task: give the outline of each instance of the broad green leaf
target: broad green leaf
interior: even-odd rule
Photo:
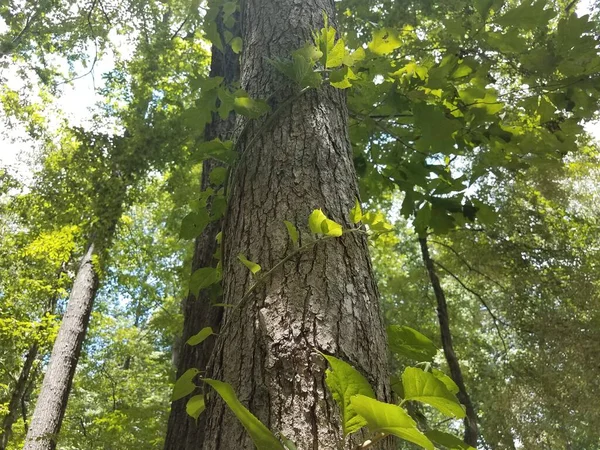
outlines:
[[[242,115],[251,119],[255,119],[267,113],[270,109],[269,105],[265,101],[252,99],[248,97],[246,93],[239,93],[236,97],[234,101],[234,109],[236,113]]]
[[[328,52],[327,57],[326,68],[332,68],[340,66],[343,62],[346,55],[346,50],[344,41],[340,38]]]
[[[245,255],[240,253],[237,258],[255,275],[259,272],[261,271],[261,266],[256,263],[249,260],[245,257]]]
[[[318,234],[322,234],[322,224],[327,218],[320,208],[313,211],[309,216],[308,224],[310,229],[312,233]]]
[[[381,232],[386,232],[392,230],[393,226],[387,222],[385,216],[379,212],[375,213],[371,212],[368,212],[362,216],[362,222],[368,225],[372,231]]]
[[[407,326],[391,325],[387,329],[390,348],[392,352],[415,360],[421,362],[431,362],[437,353],[437,348],[431,340],[419,332]]]
[[[224,167],[216,167],[210,172],[209,177],[210,183],[214,185],[221,185],[224,181],[227,175],[228,169]]]
[[[193,346],[199,344],[214,334],[214,333],[211,327],[205,327],[207,328],[203,328],[200,332],[193,336],[189,338],[186,342],[186,344]]]
[[[285,449],[290,450],[298,450],[294,442],[290,440],[283,436],[280,436],[281,441],[282,441],[285,448]]]
[[[378,433],[391,434],[418,445],[428,450],[434,450],[433,443],[422,433],[418,429],[415,422],[404,409],[396,405],[385,403],[363,395],[354,395],[351,400],[351,404],[355,411],[365,419],[370,430],[374,433]]]
[[[225,195],[215,195],[212,200],[211,207],[211,218],[210,216],[211,221],[215,221],[222,217],[225,213],[227,206],[227,200]]]
[[[234,37],[230,43],[230,46],[234,53],[238,54],[240,53],[242,49],[243,43],[242,39],[239,37]]]
[[[356,198],[354,207],[350,210],[350,221],[354,224],[356,224],[361,221],[363,216],[362,213],[361,207],[359,202]]]
[[[186,405],[186,410],[187,414],[196,420],[198,419],[200,415],[205,409],[205,399],[204,395],[198,395],[191,397],[188,401]]]
[[[212,285],[221,281],[221,271],[215,268],[209,267],[205,267],[197,270],[192,274],[190,278],[189,289],[191,293],[197,297],[200,291]]]
[[[432,374],[421,369],[412,367],[407,367],[403,373],[402,378],[405,395],[405,400],[409,400],[418,401],[434,407],[444,414],[451,417],[460,418],[465,417],[465,413],[456,396],[449,391],[445,384]]]
[[[394,31],[386,29],[382,29],[374,32],[373,36],[373,40],[368,44],[368,48],[374,53],[378,55],[385,55],[390,53],[399,47],[400,47],[401,43]]]
[[[416,215],[414,222],[415,230],[420,237],[425,236],[430,223],[431,217],[431,204],[427,201],[419,210]]]
[[[295,244],[297,243],[299,238],[299,234],[297,228],[292,223],[288,221],[284,221],[284,223],[286,227],[291,240]]]
[[[357,431],[367,423],[362,417],[357,415],[351,404],[351,398],[358,394],[364,395],[370,398],[375,398],[375,395],[368,381],[364,378],[362,374],[355,369],[349,364],[332,356],[323,355],[328,361],[331,368],[326,371],[326,377],[325,382],[340,409],[343,433],[346,436]]]
[[[237,159],[237,154],[233,149],[233,141],[227,141],[223,142],[219,139],[213,140],[199,144],[195,153],[196,159],[200,161],[209,158],[213,158],[218,160],[227,164],[231,164]]]
[[[433,375],[442,382],[451,393],[456,395],[459,391],[459,388],[451,377],[447,375],[439,369],[434,368],[432,371]]]
[[[483,19],[486,19],[493,4],[495,0],[475,0],[474,5],[477,10]]]
[[[178,400],[190,394],[197,388],[194,382],[193,383],[194,378],[201,372],[197,369],[193,368],[187,370],[175,383],[173,391],[171,400],[174,401]]]
[[[459,438],[451,434],[435,430],[431,430],[425,433],[426,436],[437,445],[443,446],[450,450],[474,450],[476,449],[467,444]]]
[[[329,79],[331,86],[332,86],[338,89],[346,89],[352,86],[351,80],[359,79],[350,68],[346,66],[342,67],[342,68],[335,70],[330,73]]]
[[[249,434],[257,449],[264,450],[286,450],[281,443],[270,430],[247,409],[241,403],[238,399],[231,385],[217,380],[209,379],[202,380],[214,388],[242,424]]]
[[[340,237],[343,233],[343,229],[341,225],[334,221],[329,219],[327,219],[322,222],[321,227],[323,234],[334,237]]]
[[[204,208],[199,212],[192,212],[185,216],[182,222],[179,234],[180,239],[193,239],[200,235],[203,231],[210,221],[210,219],[206,210]]]

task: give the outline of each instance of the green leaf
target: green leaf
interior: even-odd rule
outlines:
[[[210,327],[205,327],[207,328],[203,328],[200,332],[193,336],[189,338],[186,342],[186,344],[193,346],[198,345],[209,337],[214,334],[213,329]]]
[[[451,434],[435,430],[430,430],[424,434],[432,441],[436,444],[447,448],[450,450],[474,450],[476,449],[467,444],[459,438]]]
[[[424,237],[426,235],[431,219],[431,215],[432,211],[430,203],[426,202],[418,211],[415,218],[414,223],[415,230],[420,237]]]
[[[196,420],[198,419],[200,415],[205,409],[205,399],[204,395],[198,395],[191,397],[188,401],[186,405],[186,410],[187,414]]]
[[[194,155],[197,160],[201,161],[208,158],[213,158],[230,165],[237,159],[237,154],[233,149],[233,141],[228,141],[222,142],[219,138],[214,140],[205,142],[199,144]]]
[[[245,255],[240,253],[237,258],[255,275],[259,272],[261,271],[261,266],[249,260],[245,257]]]
[[[449,391],[453,394],[458,394],[459,390],[459,388],[451,377],[447,375],[443,372],[441,370],[433,368],[432,371],[433,375],[443,383]]]
[[[251,119],[255,119],[260,117],[269,111],[270,111],[270,107],[265,101],[252,99],[244,92],[238,92],[234,101],[234,109],[236,113],[242,115]]]
[[[387,222],[385,216],[379,212],[375,213],[369,212],[364,214],[362,218],[363,223],[367,224],[372,231],[381,232],[386,232],[392,230],[393,226]]]
[[[354,74],[354,72],[347,66],[342,67],[342,68],[335,70],[330,73],[329,79],[330,85],[338,89],[345,89],[349,88],[353,85],[350,80],[355,80],[359,78]]]
[[[291,240],[295,244],[297,243],[299,238],[299,234],[297,229],[292,223],[288,221],[284,221],[284,223],[286,227]]]
[[[422,433],[418,429],[415,422],[404,409],[396,405],[385,403],[363,395],[357,395],[351,398],[351,404],[355,411],[365,419],[370,430],[374,433],[378,433],[391,434],[418,445],[428,450],[434,450],[433,443]]]
[[[197,388],[193,381],[194,379],[200,372],[198,369],[193,368],[187,370],[175,383],[171,401],[175,401],[180,399],[188,395],[193,392]]]
[[[211,184],[216,185],[221,185],[224,181],[227,175],[228,171],[228,169],[224,167],[216,167],[210,172],[209,176],[209,180]]]
[[[354,224],[356,224],[362,220],[362,212],[360,204],[358,200],[356,198],[354,207],[350,210],[350,221]]]
[[[320,208],[319,210],[315,210],[310,214],[308,222],[311,232],[317,234],[322,234],[322,224],[327,218]]]
[[[325,219],[321,224],[322,233],[328,236],[337,237],[342,236],[343,232],[343,229],[341,225],[334,221],[329,219]]]
[[[191,275],[189,285],[189,289],[191,293],[197,297],[200,291],[212,285],[221,281],[221,271],[215,268],[209,267],[205,267],[197,270]]]
[[[437,409],[442,413],[450,417],[461,418],[465,418],[465,412],[455,395],[451,393],[442,381],[435,377],[432,373],[426,372],[421,369],[412,367],[407,367],[403,373],[402,378],[405,395],[405,400],[412,400],[427,404]]]
[[[232,388],[229,384],[217,380],[209,379],[203,379],[203,381],[213,387],[229,407],[247,431],[249,434],[257,449],[264,450],[285,450],[282,444],[266,426],[261,422],[246,408],[241,404]]]
[[[395,353],[410,358],[420,362],[429,362],[434,358],[437,353],[437,348],[431,340],[419,332],[407,326],[392,325],[387,328],[390,349]]]
[[[242,50],[243,42],[241,38],[239,37],[234,37],[230,43],[230,46],[232,50],[235,54],[239,54]]]
[[[283,443],[286,450],[298,450],[294,442],[288,439],[283,436],[280,437],[280,438]]]
[[[346,56],[346,50],[344,41],[340,38],[335,44],[329,51],[327,55],[327,59],[326,66],[328,68],[332,68],[340,66],[343,62]]]
[[[368,48],[377,55],[385,55],[390,53],[396,49],[400,47],[401,43],[397,37],[396,33],[391,30],[386,29],[382,29],[374,32],[373,36],[373,40],[368,44]]]
[[[474,5],[477,10],[483,19],[486,19],[493,4],[495,0],[475,0]]]
[[[179,239],[193,239],[200,235],[203,231],[210,221],[207,211],[204,209],[199,212],[192,212],[185,216],[182,222],[179,234]]]
[[[355,369],[349,364],[332,356],[324,355],[332,369],[327,369],[325,382],[331,392],[334,399],[339,406],[342,422],[342,427],[344,436],[356,432],[366,424],[365,420],[355,412],[351,404],[351,398],[359,393],[370,398],[375,398],[375,395],[368,381]]]

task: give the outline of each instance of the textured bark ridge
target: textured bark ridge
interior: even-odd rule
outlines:
[[[388,395],[387,353],[375,282],[365,237],[352,232],[342,238],[319,243],[311,250],[288,262],[238,308],[226,313],[228,324],[218,340],[209,376],[232,384],[241,401],[272,430],[280,432],[296,443],[299,449],[334,449],[341,437],[337,409],[324,384],[326,364],[319,351],[333,354],[349,362],[369,379],[380,399],[386,400]],[[239,252],[262,265],[264,271],[270,269],[294,249],[282,221],[289,220],[301,231],[302,243],[310,238],[306,222],[311,211],[320,207],[331,218],[350,228],[348,214],[358,194],[347,129],[347,111],[343,92],[329,87],[305,93],[278,113],[270,125],[261,130],[260,123],[250,124],[238,143],[242,153],[232,181],[229,208],[224,227],[224,302],[237,304],[252,284],[250,273],[237,259]],[[242,85],[253,98],[268,98],[274,111],[299,89],[272,67],[266,58],[286,57],[310,40],[314,30],[323,26],[323,11],[331,19],[335,16],[333,0],[242,0],[242,36],[244,44],[241,69]],[[208,420],[204,449],[254,449],[253,445],[245,431],[221,401],[210,401],[207,412]]]
[[[49,364],[36,405],[27,437],[24,450],[52,450],[56,448],[56,441],[64,415],[71,386],[87,327],[93,303],[98,286],[98,275],[93,265],[94,246],[90,245],[86,254],[82,259],[69,299],[67,309],[62,321],[53,349]]]
[[[430,256],[428,244],[426,238],[420,238],[419,241],[424,263],[428,272],[438,305],[438,318],[440,326],[441,337],[444,354],[450,370],[452,378],[459,388],[458,399],[466,407],[466,416],[464,420],[464,442],[477,449],[478,437],[479,433],[478,428],[478,421],[476,412],[465,385],[459,361],[454,351],[451,332],[446,298],[435,269],[434,262]]]
[[[218,333],[222,317],[222,308],[213,307],[211,299],[205,292],[201,292],[198,298],[189,293],[183,304],[184,324],[180,351],[176,362],[178,378],[189,368],[205,369],[211,356],[215,340],[211,338],[196,346],[185,345],[186,341],[205,327],[211,327]],[[201,447],[204,437],[206,415],[201,415],[197,422],[186,413],[186,398],[172,403],[164,449],[169,450],[189,450]],[[216,237],[222,226],[221,222],[209,224],[200,236],[196,239],[192,267],[192,274],[196,269],[217,265],[213,256],[217,249]],[[210,77],[224,77],[224,84],[229,85],[239,80],[239,58],[228,46],[223,53],[213,46],[212,51]],[[205,131],[205,140],[209,141],[216,138],[223,140],[231,139],[235,124],[235,117],[232,113],[227,120],[222,120],[218,114],[213,114],[213,119]],[[203,163],[201,186],[201,191],[210,187],[209,176],[212,169],[219,165],[218,161],[208,160]],[[222,22],[219,15],[217,28],[222,29]],[[238,30],[230,30],[236,34]]]

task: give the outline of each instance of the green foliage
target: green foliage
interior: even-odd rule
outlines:
[[[186,342],[186,344],[191,345],[193,346],[198,345],[208,338],[209,337],[215,334],[212,329],[211,327],[206,327],[201,330],[195,335],[189,338]]]
[[[393,435],[418,445],[429,450],[433,450],[434,446],[425,435],[418,430],[416,423],[403,408],[361,395],[357,395],[352,398],[351,405],[358,414],[365,419],[370,430],[376,434],[380,433]]]
[[[202,413],[205,409],[205,399],[204,395],[198,395],[191,397],[188,401],[186,405],[186,411],[189,416],[197,420]]]
[[[446,387],[446,384],[439,379],[432,373],[423,371],[422,369],[409,367],[405,369],[402,375],[402,379],[404,396],[404,401],[418,401],[433,406],[445,415],[456,418],[465,418],[465,413],[458,400],[454,394]]]
[[[391,325],[387,329],[389,344],[393,353],[421,362],[428,362],[432,360],[437,353],[437,349],[433,342],[425,336],[412,328],[406,326]]]
[[[261,266],[253,262],[248,260],[243,254],[239,254],[238,256],[238,260],[251,271],[253,275],[255,275],[259,272],[261,271]]]
[[[189,369],[177,379],[174,386],[172,395],[171,400],[174,401],[178,400],[190,394],[196,390],[196,385],[194,381],[196,377],[200,372],[198,369],[192,369]]]
[[[333,397],[340,409],[341,415],[342,429],[344,437],[359,430],[367,423],[363,417],[358,415],[351,404],[352,397],[359,394],[371,398],[375,398],[375,394],[367,380],[349,364],[331,356],[323,355],[328,362],[331,368],[326,371],[326,385],[331,392]]]
[[[203,379],[203,381],[212,387],[226,403],[240,421],[251,437],[257,448],[267,450],[284,450],[283,446],[279,440],[249,411],[240,403],[230,385],[217,380]]]

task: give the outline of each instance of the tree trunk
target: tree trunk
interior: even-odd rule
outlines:
[[[81,262],[69,299],[67,309],[62,321],[52,352],[50,360],[35,407],[29,430],[27,434],[24,450],[52,450],[56,448],[56,441],[61,426],[78,360],[87,328],[92,307],[98,285],[98,274],[94,266],[93,257],[95,253],[93,244],[91,244]]]
[[[196,346],[187,345],[186,341],[205,327],[211,327],[218,334],[222,318],[222,308],[212,306],[212,302],[205,290],[201,291],[198,298],[189,293],[183,304],[184,324],[181,345],[176,363],[178,379],[187,369],[194,368],[205,370],[214,346],[214,338],[210,338]],[[187,450],[201,447],[204,437],[206,415],[201,415],[197,422],[186,413],[186,404],[188,397],[172,403],[170,412],[164,450]],[[222,227],[222,221],[210,223],[196,240],[192,265],[192,273],[202,267],[215,266],[216,262],[213,256],[217,249],[216,238]],[[219,76],[224,78],[224,84],[228,86],[239,80],[239,58],[227,45],[223,53],[213,45],[212,52],[210,76],[215,77]],[[214,112],[212,122],[205,128],[205,140],[209,141],[218,138],[222,140],[231,139],[235,123],[235,115],[232,113],[227,120],[223,120]],[[208,160],[203,163],[201,186],[201,191],[205,190],[210,186],[209,179],[210,172],[221,163],[214,160]],[[217,20],[217,26],[223,38],[223,25],[220,14]],[[236,35],[238,30],[228,30]]]
[[[40,351],[38,343],[34,341],[26,355],[24,364],[10,399],[7,415],[4,418],[2,424],[2,435],[0,435],[0,450],[6,450],[12,434],[12,425],[16,422],[20,408],[25,425],[25,431],[27,434],[28,428],[26,422],[27,415],[24,407],[26,403],[35,380],[37,374],[37,370],[31,371]],[[43,315],[54,314],[58,300],[56,294],[48,301],[48,308]],[[58,280],[65,272],[67,263],[63,263],[57,274]],[[46,325],[43,329],[47,329]]]
[[[12,427],[18,417],[23,398],[26,394],[28,383],[27,383],[34,363],[37,357],[39,348],[37,344],[33,344],[26,355],[24,364],[22,368],[21,372],[12,392],[8,407],[8,412],[2,422],[2,433],[0,436],[0,450],[6,450],[12,433]]]
[[[219,337],[211,363],[210,376],[232,384],[241,401],[272,430],[281,432],[301,449],[336,449],[341,436],[337,408],[324,383],[326,364],[319,352],[330,353],[349,362],[369,379],[380,399],[386,400],[389,394],[386,345],[378,298],[365,236],[353,233],[320,243],[282,266],[242,304],[226,313],[226,320],[231,322]],[[242,153],[232,179],[229,202],[223,233],[224,303],[237,304],[253,283],[250,273],[237,259],[242,252],[251,260],[261,264],[265,273],[294,249],[282,221],[289,220],[299,228],[303,243],[308,239],[307,218],[314,209],[322,208],[329,217],[349,228],[348,213],[359,194],[348,135],[345,95],[330,86],[304,93],[277,113],[270,125],[261,129],[260,123],[250,123],[237,144]],[[245,0],[241,5],[243,52],[241,70],[243,87],[254,98],[269,99],[274,111],[299,89],[273,68],[266,58],[289,58],[291,53],[312,39],[312,32],[323,25],[323,11],[333,23],[334,0]],[[211,399],[206,412],[208,417],[204,449],[254,449],[253,444],[242,427],[221,401]]]
[[[430,256],[427,240],[426,238],[420,238],[419,241],[421,249],[423,260],[427,269],[437,302],[438,320],[439,320],[442,344],[444,353],[452,378],[459,388],[458,398],[466,409],[466,416],[464,420],[464,442],[477,449],[478,433],[478,421],[476,412],[467,391],[458,359],[454,351],[448,313],[446,298],[435,269],[434,263]]]

